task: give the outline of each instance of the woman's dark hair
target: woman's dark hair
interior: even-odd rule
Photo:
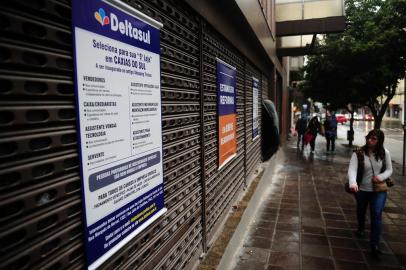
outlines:
[[[368,155],[368,146],[367,142],[371,136],[372,137],[375,136],[378,140],[376,147],[374,150],[374,155],[376,159],[376,160],[381,159],[381,160],[385,159],[385,150],[383,146],[385,136],[384,135],[383,131],[382,131],[379,129],[373,129],[367,134],[366,139],[366,143],[362,148],[363,152]]]

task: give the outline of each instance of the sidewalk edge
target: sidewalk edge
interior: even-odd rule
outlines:
[[[261,178],[259,183],[246,208],[236,229],[225,250],[221,260],[217,268],[219,270],[227,270],[232,269],[236,261],[239,249],[242,245],[245,238],[248,232],[248,227],[255,216],[258,208],[261,202],[269,189],[273,174],[276,166],[283,157],[283,148],[280,148],[276,153],[270,160],[265,163],[269,163],[266,167],[265,171]]]

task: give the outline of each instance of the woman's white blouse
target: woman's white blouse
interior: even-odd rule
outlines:
[[[389,151],[385,149],[386,169],[384,172],[380,173],[382,166],[382,160],[376,160],[374,156],[369,157],[364,154],[364,172],[362,178],[362,182],[358,189],[365,191],[373,191],[373,188],[371,179],[374,174],[379,178],[379,180],[383,181],[390,177],[393,171],[392,168],[392,164],[390,155]],[[356,183],[357,169],[358,165],[358,161],[356,153],[353,153],[351,158],[349,167],[348,172],[348,177],[350,186]],[[372,171],[371,165],[372,163],[373,169]]]

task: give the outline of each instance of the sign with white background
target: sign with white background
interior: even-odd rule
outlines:
[[[160,74],[160,29],[162,25],[122,2],[116,1],[72,0],[72,8],[74,39],[74,48],[78,128],[81,163],[82,185],[86,240],[86,252],[89,269],[95,269],[120,248],[166,211],[164,207],[164,197],[162,154],[161,101]]]

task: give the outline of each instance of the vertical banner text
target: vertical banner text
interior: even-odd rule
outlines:
[[[253,112],[252,117],[252,138],[253,140],[257,138],[259,133],[259,109],[258,105],[259,99],[259,81],[257,78],[253,77],[252,80],[253,106],[252,108]]]
[[[219,59],[217,59],[217,104],[218,112],[219,152],[219,169],[236,156],[237,149],[236,134],[237,127],[236,126],[236,67],[231,66]]]

